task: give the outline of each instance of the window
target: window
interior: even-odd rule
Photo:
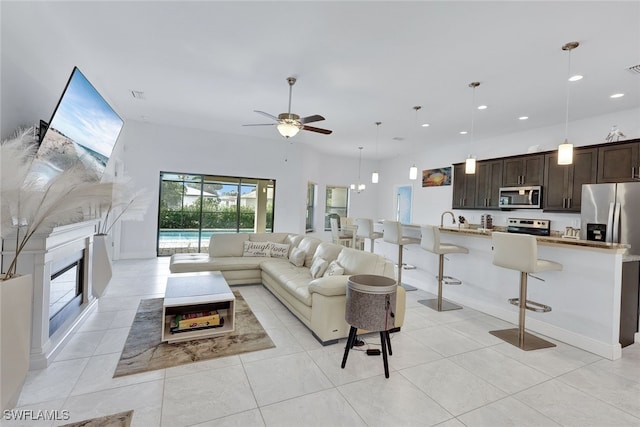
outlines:
[[[347,217],[348,215],[349,187],[327,186],[326,191],[326,197],[325,222],[324,226],[326,231],[330,231],[330,218],[335,217],[337,218],[342,217]]]
[[[316,188],[316,184],[308,181],[307,192],[306,219],[306,231],[307,233],[315,231],[314,230],[315,206],[316,202],[315,198]]]
[[[211,235],[215,233],[263,232],[273,232],[273,214],[275,181],[259,179],[192,174],[185,174],[160,172],[160,191],[157,251],[158,256],[168,255],[181,252],[207,252]]]

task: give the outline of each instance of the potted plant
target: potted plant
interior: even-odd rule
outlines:
[[[0,277],[1,325],[2,345],[0,349],[2,385],[2,409],[14,407],[28,371],[31,335],[33,284],[31,275],[18,275],[18,261],[29,240],[38,232],[42,232],[55,226],[72,223],[84,219],[84,212],[110,203],[113,184],[109,183],[100,183],[90,176],[79,161],[46,182],[31,172],[38,146],[33,127],[19,130],[13,138],[0,143],[0,229],[3,239],[3,251],[14,254],[12,258],[3,256],[3,271]]]

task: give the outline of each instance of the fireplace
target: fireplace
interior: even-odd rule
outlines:
[[[74,318],[79,314],[82,309],[82,305],[84,272],[84,249],[70,256],[56,261],[52,263],[52,272],[50,282],[49,305],[49,336],[53,335],[64,323],[66,320]]]

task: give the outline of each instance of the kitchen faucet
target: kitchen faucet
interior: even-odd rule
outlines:
[[[441,227],[443,227],[443,221],[445,214],[450,214],[452,218],[452,224],[454,224],[456,223],[454,213],[451,211],[444,211],[441,216],[440,228]]]

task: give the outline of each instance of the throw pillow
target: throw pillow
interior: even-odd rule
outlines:
[[[343,275],[344,273],[344,268],[335,260],[334,259],[328,266],[323,275],[324,276],[330,276]]]
[[[271,242],[262,242],[244,241],[243,256],[266,257],[270,256],[270,252]]]
[[[312,265],[310,269],[311,277],[315,278],[323,277],[322,276],[327,268],[329,266],[328,265],[327,261],[319,257],[314,260]]]
[[[289,244],[275,243],[271,242],[270,255],[271,257],[276,258],[280,258],[287,259],[289,255],[289,250],[290,246]]]
[[[302,267],[304,264],[305,257],[306,255],[305,251],[302,250],[298,248],[295,248],[290,251],[289,260],[291,263],[297,267]]]

